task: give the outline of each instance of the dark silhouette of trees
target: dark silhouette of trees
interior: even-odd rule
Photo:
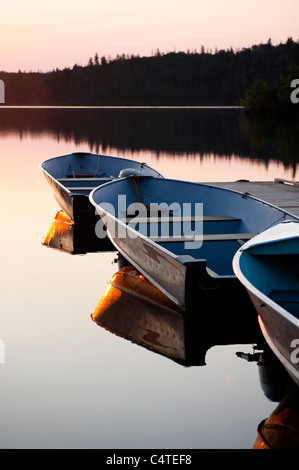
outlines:
[[[293,81],[299,79],[299,43],[294,43],[290,37],[286,45],[292,52],[291,59],[286,68],[285,74],[281,74],[278,82],[273,81],[269,76],[268,81],[263,79],[259,79],[253,82],[252,86],[245,92],[244,98],[240,100],[241,105],[245,107],[248,114],[252,116],[271,117],[276,117],[278,116],[291,119],[295,117],[299,117],[299,107],[291,100],[292,86]],[[270,39],[267,44],[271,47]],[[287,63],[283,56],[281,59]]]
[[[5,82],[6,92],[6,105],[79,105],[83,106],[160,105],[178,106],[182,105],[223,106],[240,104],[240,99],[251,100],[262,93],[266,100],[272,103],[274,96],[278,95],[278,100],[287,93],[291,76],[298,74],[296,54],[299,58],[299,45],[290,38],[285,43],[274,46],[270,40],[266,43],[235,51],[231,48],[226,50],[218,50],[213,54],[202,46],[200,54],[195,51],[162,53],[159,49],[150,57],[120,54],[114,59],[103,56],[99,58],[97,52],[84,67],[77,64],[72,68],[58,69],[46,73],[32,72],[24,72],[14,73],[0,72],[0,78]],[[282,86],[281,77],[286,77]]]

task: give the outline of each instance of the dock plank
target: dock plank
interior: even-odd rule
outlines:
[[[299,217],[299,186],[290,184],[283,184],[277,181],[236,181],[234,182],[213,182],[208,184],[238,191],[243,193],[247,193],[264,201],[272,204],[285,210],[298,217]]]

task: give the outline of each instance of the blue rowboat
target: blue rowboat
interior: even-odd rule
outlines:
[[[283,222],[267,230],[246,243],[238,250],[233,260],[233,268],[236,275],[247,290],[258,314],[259,323],[264,337],[268,344],[295,382],[299,386],[299,222]]]
[[[160,173],[148,166],[147,164],[128,159],[89,153],[78,152],[49,159],[41,163],[40,167],[53,191],[55,197],[60,207],[70,219],[76,223],[84,221],[95,213],[94,208],[90,203],[88,198],[89,194],[94,188],[122,175],[137,173],[141,175],[148,175],[161,177]]]
[[[92,191],[89,196],[107,229],[108,235],[117,250],[151,282],[173,301],[184,308],[191,302],[200,300],[202,306],[204,300],[218,302],[221,309],[225,298],[232,306],[232,299],[250,303],[246,291],[234,275],[232,267],[232,259],[241,244],[271,226],[287,218],[295,220],[299,219],[276,207],[248,195],[211,185],[151,177],[127,177],[108,183]]]

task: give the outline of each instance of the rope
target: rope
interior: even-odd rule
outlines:
[[[127,177],[131,184],[133,184],[136,196],[136,202],[143,204],[147,208],[145,209],[150,210],[150,206],[143,203],[142,198],[140,197],[138,184],[139,182],[139,176],[138,174],[134,174],[132,175]]]
[[[100,162],[100,155],[98,155],[98,161],[96,170],[94,174],[93,175],[94,178],[98,173]]]

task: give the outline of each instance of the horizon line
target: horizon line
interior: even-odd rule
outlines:
[[[140,105],[136,106],[124,105],[117,105],[113,106],[105,105],[101,106],[101,105],[45,105],[0,105],[0,109],[38,109],[91,109],[89,108],[98,109],[243,109],[245,106],[229,105],[225,106],[217,105],[206,105],[208,106],[200,105],[167,105],[163,106],[149,105]]]

